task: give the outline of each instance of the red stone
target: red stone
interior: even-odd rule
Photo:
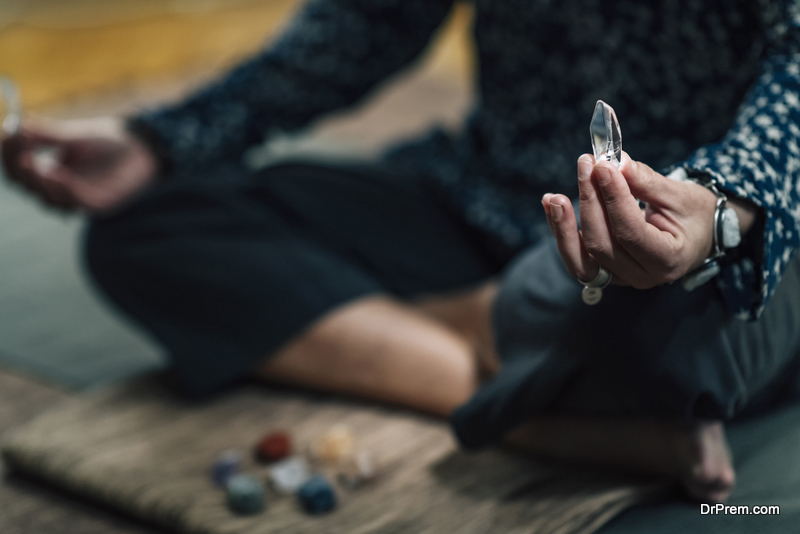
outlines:
[[[292,450],[291,438],[286,432],[276,432],[265,435],[257,445],[255,451],[256,460],[267,463],[274,462],[286,458],[291,454]]]

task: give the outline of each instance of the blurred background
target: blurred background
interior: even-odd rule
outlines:
[[[134,113],[140,109],[174,101],[227,70],[238,61],[267,45],[302,2],[293,0],[0,0],[0,73],[16,80],[26,118],[69,118]],[[84,217],[49,212],[0,176],[0,366],[76,390],[91,388],[164,365],[157,346],[118,316],[95,295],[82,274],[79,249]],[[292,154],[317,158],[370,157],[389,141],[424,130],[432,123],[457,128],[472,98],[471,85],[473,70],[469,6],[459,4],[423,58],[410,71],[401,73],[353,110],[323,120],[301,136],[273,140],[248,155],[257,166]]]

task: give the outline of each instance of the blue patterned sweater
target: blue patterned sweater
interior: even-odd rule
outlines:
[[[438,130],[391,148],[384,157],[398,168],[426,176],[436,190],[468,224],[482,231],[495,246],[512,254],[538,241],[546,230],[539,198],[545,191],[576,193],[576,157],[589,150],[588,122],[597,98],[613,105],[622,125],[624,145],[632,157],[665,171],[681,165],[691,174],[715,178],[728,193],[750,200],[761,209],[750,254],[727,266],[718,280],[729,308],[741,318],[757,318],[774,291],[800,240],[800,0],[474,0],[473,32],[477,51],[477,100],[465,126],[458,131]],[[214,161],[240,157],[245,150],[276,133],[300,130],[325,113],[353,105],[380,82],[415,61],[452,8],[452,0],[311,0],[271,46],[181,103],[142,114],[134,119],[154,134],[174,173],[196,174]]]

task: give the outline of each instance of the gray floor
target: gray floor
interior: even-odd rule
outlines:
[[[81,389],[108,383],[161,365],[162,360],[155,346],[112,313],[93,293],[81,273],[78,250],[83,222],[81,217],[62,215],[44,209],[2,177],[0,181],[0,365],[21,370],[70,388]]]

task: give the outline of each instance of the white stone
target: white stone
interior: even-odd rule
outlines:
[[[280,494],[287,495],[295,493],[310,477],[310,467],[306,460],[301,457],[291,457],[274,464],[269,471],[269,479],[272,486],[275,491]]]
[[[363,451],[359,451],[352,456],[344,465],[339,474],[339,482],[348,489],[353,490],[374,479],[377,475],[378,471],[375,459],[369,452]]]

